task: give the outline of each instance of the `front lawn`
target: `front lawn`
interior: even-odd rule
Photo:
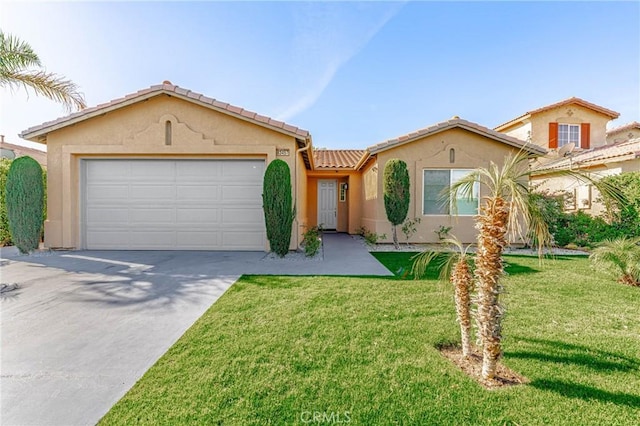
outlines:
[[[451,293],[448,286],[431,279],[417,281],[392,278],[294,277],[245,276],[225,293],[104,417],[100,424],[293,424],[344,423],[368,425],[407,424],[497,424],[637,425],[640,421],[640,289],[623,286],[593,273],[586,258],[547,260],[542,268],[534,258],[507,257],[510,274],[505,280],[509,292],[504,297],[509,310],[505,321],[505,364],[529,379],[531,383],[488,392],[441,355],[435,346],[459,340]],[[383,254],[380,259],[394,270],[410,267],[406,253]]]

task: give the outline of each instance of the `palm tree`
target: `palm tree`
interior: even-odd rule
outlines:
[[[590,258],[594,267],[603,269],[618,276],[621,283],[633,286],[640,286],[640,237],[634,238],[629,238],[623,237],[613,240],[606,240],[600,243],[596,249],[591,253]]]
[[[538,255],[542,258],[543,248],[551,245],[552,237],[541,210],[537,204],[528,185],[530,172],[528,156],[523,150],[515,154],[508,154],[501,168],[493,162],[486,168],[478,168],[451,185],[446,194],[447,200],[464,198],[472,200],[474,187],[478,182],[488,195],[483,198],[483,202],[476,220],[476,227],[478,231],[474,274],[478,288],[476,320],[479,326],[479,339],[483,348],[482,378],[492,380],[495,376],[497,363],[502,354],[502,318],[504,314],[504,308],[499,302],[499,297],[503,290],[500,280],[504,272],[502,254],[508,243],[508,236],[513,240],[518,236],[524,240],[531,238],[538,248]],[[595,185],[604,197],[613,197],[621,200],[619,192],[610,185],[598,182],[586,175],[572,171],[558,171],[553,174],[572,176]]]
[[[467,252],[469,247],[463,247],[462,243],[454,237],[442,240],[442,244],[449,244],[456,249],[449,248],[444,258],[440,257],[442,253],[430,251],[420,253],[412,258],[414,260],[412,272],[417,279],[424,275],[429,264],[435,260],[440,258],[440,279],[450,281],[454,288],[454,299],[456,308],[457,320],[460,326],[462,350],[463,357],[468,357],[472,354],[471,339],[471,293],[473,292],[474,284],[470,266],[471,259]]]
[[[0,87],[7,87],[13,89],[17,87],[31,88],[36,94],[44,96],[52,100],[62,103],[68,111],[75,109],[80,110],[86,107],[83,96],[78,90],[78,86],[73,82],[55,74],[36,68],[43,68],[38,56],[28,43],[22,41],[15,37],[0,30]]]

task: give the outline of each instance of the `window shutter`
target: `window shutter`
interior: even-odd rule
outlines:
[[[554,148],[558,148],[558,123],[549,123],[549,147],[550,149]]]
[[[580,144],[581,148],[585,149],[589,149],[590,147],[590,123],[582,123],[581,126]]]

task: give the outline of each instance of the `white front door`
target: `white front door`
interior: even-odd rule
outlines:
[[[325,229],[336,229],[337,225],[337,180],[318,180],[318,225]]]

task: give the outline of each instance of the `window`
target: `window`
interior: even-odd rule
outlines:
[[[452,214],[454,205],[457,206],[457,215],[476,215],[478,211],[479,201],[479,184],[475,183],[473,189],[472,199],[459,198],[450,200],[449,203],[441,203],[440,195],[443,190],[459,180],[464,176],[471,172],[471,170],[456,169],[446,170],[423,170],[423,215],[447,215]]]
[[[573,143],[576,147],[580,147],[580,125],[564,124],[558,124],[558,147],[561,147],[569,143]]]

